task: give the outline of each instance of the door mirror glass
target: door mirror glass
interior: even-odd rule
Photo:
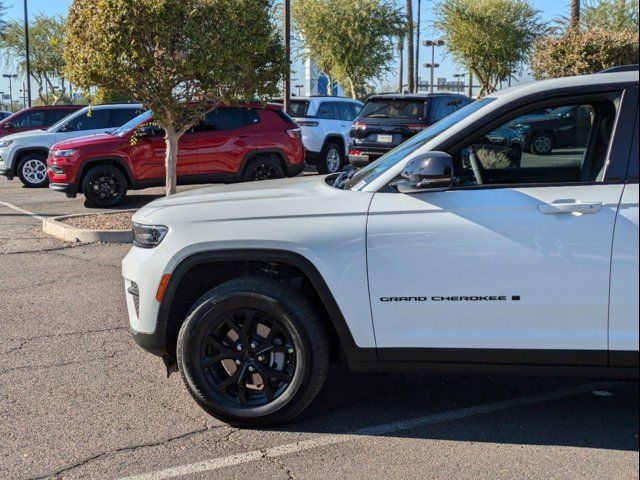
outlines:
[[[453,185],[453,161],[451,156],[442,152],[429,152],[418,156],[410,161],[405,167],[400,176],[401,178],[393,185],[402,193],[411,193],[436,190],[440,191],[448,189]]]

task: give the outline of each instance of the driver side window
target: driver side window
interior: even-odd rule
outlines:
[[[570,103],[559,106],[537,106],[529,112],[510,119],[488,132],[479,135],[454,156],[458,185],[540,184],[588,182],[601,181],[604,175],[604,168],[616,114],[615,104],[608,99],[589,103]]]

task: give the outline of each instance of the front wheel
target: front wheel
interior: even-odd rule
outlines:
[[[125,198],[127,191],[127,182],[125,177],[119,169],[111,165],[99,165],[90,169],[84,177],[82,184],[82,189],[86,199],[89,204],[96,207],[105,208],[116,206]]]
[[[177,363],[185,384],[195,400],[211,415],[232,425],[247,426],[263,426],[281,423],[291,420],[305,409],[322,387],[329,368],[329,344],[324,325],[311,305],[299,292],[275,280],[263,278],[242,278],[232,280],[213,289],[198,300],[180,330],[177,343]]]
[[[538,155],[547,155],[551,153],[554,147],[554,141],[552,137],[549,133],[545,132],[541,132],[533,135],[531,141],[531,153]]]
[[[22,183],[28,188],[37,188],[46,186],[48,182],[46,159],[45,155],[34,154],[25,156],[18,164],[18,175]]]

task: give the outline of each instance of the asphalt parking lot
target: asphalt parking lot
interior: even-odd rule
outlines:
[[[638,384],[559,379],[372,374],[354,374],[335,366],[322,393],[297,422],[276,429],[242,430],[231,428],[206,415],[188,396],[178,375],[167,378],[161,361],[139,349],[129,337],[119,264],[129,247],[125,245],[70,245],[44,236],[38,220],[8,206],[12,205],[45,217],[86,211],[81,198],[70,200],[52,191],[23,189],[19,183],[0,179],[0,450],[0,478],[120,478],[151,479],[174,478],[201,479],[374,479],[529,478],[544,479],[601,478],[638,478]],[[132,194],[125,208],[140,206],[161,192],[158,188]]]

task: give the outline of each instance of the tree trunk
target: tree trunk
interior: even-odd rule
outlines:
[[[400,35],[398,43],[399,61],[399,76],[398,93],[403,93],[403,87],[404,65],[404,35]]]
[[[570,30],[579,30],[580,26],[580,14],[581,0],[571,0],[570,9],[570,22],[569,24]]]
[[[407,77],[408,89],[411,94],[415,92],[414,47],[414,32],[413,11],[412,4],[413,0],[406,0],[407,31],[406,29],[407,39]]]
[[[350,78],[348,79],[349,83],[351,96],[352,99],[357,99],[357,95],[354,83],[352,79]]]
[[[166,147],[165,170],[166,170],[166,194],[167,196],[175,194],[177,191],[177,177],[176,170],[178,155],[178,145],[181,135],[180,135],[172,129],[165,129],[166,133],[165,137]]]

